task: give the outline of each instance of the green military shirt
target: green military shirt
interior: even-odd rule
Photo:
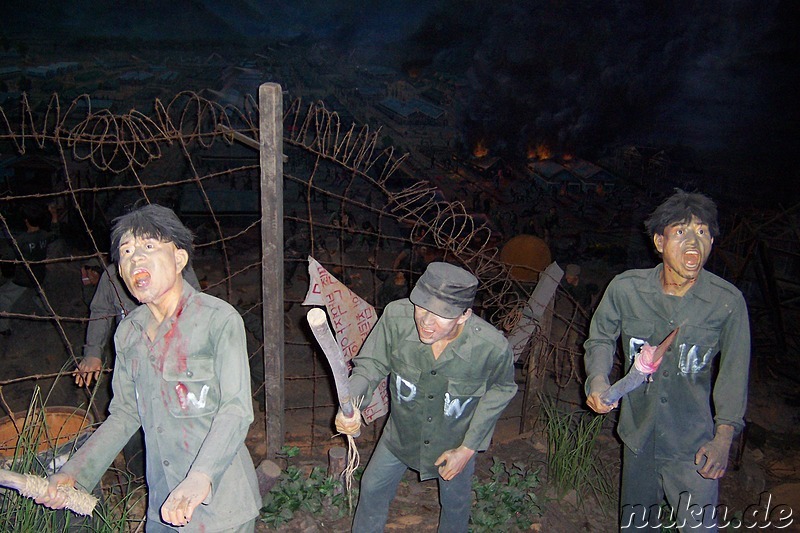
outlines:
[[[682,298],[664,294],[660,281],[663,264],[651,269],[631,270],[614,277],[592,317],[589,336],[585,343],[586,391],[587,395],[607,384],[618,340],[621,336],[624,358],[624,373],[628,372],[639,349],[646,342],[655,347],[678,325],[680,330],[649,384],[643,385],[622,398],[618,431],[625,444],[637,454],[651,434],[655,439],[655,452],[658,457],[692,460],[699,447],[713,438],[715,425],[732,425],[736,430],[741,429],[746,406],[750,351],[749,321],[745,302],[741,292],[728,282],[703,269],[694,285]],[[721,354],[717,379],[712,381],[712,363],[717,354]],[[712,383],[714,415],[712,419]]]
[[[108,418],[61,470],[73,475],[84,488],[91,489],[140,425],[144,428],[148,493],[148,521],[160,522],[160,509],[170,492],[192,471],[203,472],[212,480],[212,490],[208,499],[196,509],[191,521],[181,531],[215,531],[239,525],[256,517],[261,504],[253,463],[244,442],[253,417],[245,335],[242,319],[233,307],[219,299],[196,291],[189,283],[184,283],[182,298],[174,314],[160,325],[152,342],[144,332],[151,315],[148,306],[137,307],[119,326],[115,335],[117,357],[112,381],[113,395]]]
[[[449,343],[438,359],[434,359],[431,346],[420,343],[413,316],[414,306],[407,298],[389,303],[354,360],[355,366],[350,382],[352,395],[370,397],[376,386],[388,375],[391,404],[391,412],[382,436],[392,453],[410,467],[418,471],[422,480],[436,477],[439,469],[433,464],[442,452],[462,446],[480,452],[488,447],[497,419],[518,390],[514,379],[513,358],[507,341],[502,334],[487,322],[473,314],[467,320],[459,336]]]

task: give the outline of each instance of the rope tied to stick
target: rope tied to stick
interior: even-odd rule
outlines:
[[[348,498],[348,507],[352,512],[353,506],[353,496],[352,487],[354,475],[360,464],[360,455],[357,448],[354,435],[339,433],[336,436],[340,435],[345,436],[348,444],[347,451],[347,460],[345,468],[342,473],[342,477],[344,482],[345,491]],[[360,413],[360,408],[364,400],[363,396],[352,403],[356,413]]]
[[[45,493],[49,483],[47,479],[30,474],[23,474],[24,478],[24,485],[19,490],[19,492],[22,496],[30,498],[36,498]]]

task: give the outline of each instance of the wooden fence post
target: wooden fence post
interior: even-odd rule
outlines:
[[[540,328],[538,335],[531,337],[528,359],[525,367],[526,371],[526,386],[523,396],[523,404],[520,427],[520,434],[535,429],[539,422],[539,410],[540,404],[539,393],[542,392],[546,370],[546,361],[548,352],[551,348],[549,341],[552,328],[554,297],[553,295],[540,320]]]
[[[267,458],[274,458],[283,447],[284,437],[284,307],[283,199],[283,107],[281,85],[274,83],[264,83],[259,88],[259,121],[261,193],[262,277],[262,310],[264,334],[264,382],[267,452]]]

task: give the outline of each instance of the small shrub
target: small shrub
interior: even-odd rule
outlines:
[[[493,531],[507,531],[511,529],[526,530],[537,516],[541,516],[542,510],[534,490],[540,486],[539,470],[531,471],[525,465],[514,463],[511,467],[494,457],[489,481],[482,483],[475,479],[472,484],[475,497],[470,520],[470,531],[476,532]]]
[[[297,511],[303,511],[315,515],[324,515],[335,520],[343,517],[348,511],[348,500],[343,491],[342,483],[337,479],[328,476],[322,467],[313,467],[307,477],[301,469],[289,464],[277,483],[264,498],[260,516],[260,520],[271,527],[276,528],[292,520]],[[300,449],[284,447],[281,454],[287,457],[295,457]]]

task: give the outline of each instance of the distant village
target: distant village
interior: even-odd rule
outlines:
[[[122,115],[134,110],[151,115],[155,99],[167,102],[184,90],[221,104],[243,107],[248,97],[256,98],[260,84],[273,81],[283,86],[285,106],[297,98],[305,102],[320,102],[339,115],[343,127],[368,125],[372,132],[380,128],[382,144],[408,156],[401,169],[392,176],[397,189],[423,181],[436,188],[436,199],[461,203],[477,224],[487,225],[498,248],[518,235],[533,235],[545,239],[555,262],[582,264],[587,278],[601,284],[612,273],[653,264],[652,245],[644,237],[642,222],[653,207],[676,187],[708,193],[727,209],[729,221],[761,202],[758,188],[710,174],[679,149],[653,146],[613,145],[601,156],[589,161],[578,154],[556,153],[549,146],[533,145],[523,154],[495,153],[488,140],[468,137],[459,124],[469,97],[467,79],[454,73],[402,71],[382,65],[369,50],[355,50],[349,54],[297,40],[263,45],[256,50],[212,46],[185,48],[170,45],[100,46],[69,47],[31,42],[22,45],[0,38],[0,104],[13,132],[19,128],[20,101],[24,93],[37,120],[43,120],[54,94],[58,93],[59,105],[87,105],[89,95],[92,109]],[[0,198],[6,197],[0,209],[11,209],[14,197],[45,192],[62,181],[63,168],[57,156],[34,155],[34,149],[20,155],[12,143],[0,141]],[[256,218],[260,212],[256,172],[220,191],[214,213],[249,210]],[[71,175],[78,180],[109,178],[85,166]],[[195,202],[180,211],[205,208],[196,196],[186,195],[175,202]],[[286,197],[286,216],[291,217],[299,201],[293,193]],[[773,248],[783,251],[782,231],[795,226],[789,224],[774,233]],[[302,169],[290,160],[284,172],[303,177]],[[788,271],[782,255],[771,263],[777,272]],[[720,249],[716,254],[726,264],[735,264]],[[316,210],[327,210],[324,194]],[[258,163],[255,154],[247,152],[245,156]],[[759,232],[759,238],[768,238],[770,232]],[[225,165],[222,160],[202,164]]]
[[[547,146],[533,146],[515,159],[498,156],[481,139],[468,141],[459,127],[459,114],[466,101],[467,80],[445,72],[422,77],[417,71],[403,72],[372,62],[360,63],[363,51],[344,56],[321,45],[277,42],[250,53],[230,48],[182,49],[140,46],[142,52],[128,50],[64,49],[51,45],[15,46],[6,42],[0,53],[0,103],[8,117],[17,113],[23,92],[35,113],[43,115],[56,92],[63,108],[77,98],[76,105],[123,115],[133,109],[151,114],[156,98],[168,103],[180,91],[191,91],[220,104],[243,108],[248,97],[257,98],[258,86],[265,82],[277,82],[283,87],[285,104],[298,97],[305,102],[321,101],[338,114],[344,128],[354,123],[381,129],[383,144],[408,154],[405,183],[422,180],[440,188],[442,198],[464,201],[470,211],[494,227],[500,240],[525,232],[545,233],[542,227],[549,204],[545,200],[537,210],[535,204],[544,198],[573,197],[580,215],[590,217],[594,203],[620,187],[621,177],[626,187],[637,186],[646,190],[649,183],[659,183],[658,190],[669,190],[660,183],[675,171],[665,150],[624,145],[610,152],[602,161],[590,162],[569,154],[552,154]],[[16,153],[0,144],[0,193],[20,194],[44,190],[59,172],[57,161],[49,162]],[[521,200],[525,205],[514,211],[495,213],[497,206]]]

